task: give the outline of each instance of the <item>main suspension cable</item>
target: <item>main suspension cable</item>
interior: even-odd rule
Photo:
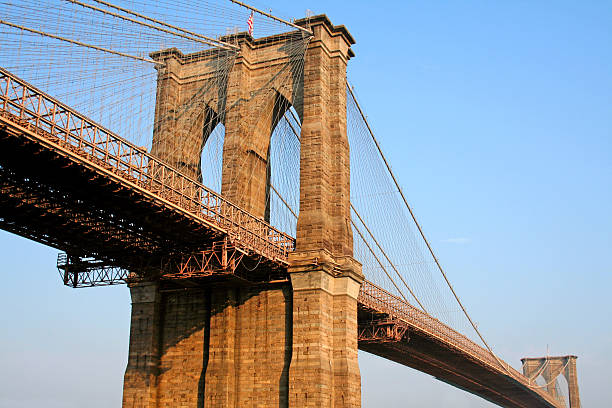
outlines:
[[[347,80],[347,87],[352,98],[355,104],[382,159],[394,183],[420,234],[444,279],[451,291],[455,299],[461,308],[464,314],[482,342],[488,350],[502,366],[504,366],[500,360],[497,357],[482,335],[473,321],[456,293],[445,272],[438,260],[418,221],[401,188],[373,132],[357,99],[351,86]]]
[[[424,312],[428,313],[424,306],[410,287],[406,282],[397,269],[377,240],[365,222],[351,202],[350,205],[351,208],[358,218],[380,251],[386,259],[409,292]],[[352,219],[351,221],[353,225],[374,257],[400,294],[407,301],[401,290],[397,286],[379,259],[365,239]],[[293,125],[287,120],[288,123],[292,132],[299,142],[301,141],[300,137]],[[284,200],[272,185],[270,185],[271,187],[294,215],[296,214],[293,211]],[[291,113],[294,119],[296,119],[292,111]]]
[[[0,20],[0,24],[6,25],[15,28],[51,38],[81,46],[112,54],[145,62],[151,63],[159,65],[164,65],[153,60],[120,52],[90,44],[59,36],[46,32],[41,31],[23,26],[15,24],[2,20]]]
[[[160,25],[200,38],[206,40],[211,45],[223,47],[235,50],[239,50],[239,47],[232,44],[196,33],[171,24],[166,23],[160,20],[152,18],[146,15],[124,8],[102,0],[93,0],[95,2],[106,6],[140,18],[147,21],[153,22]]]
[[[124,16],[98,7],[87,4],[77,0],[63,0],[80,6],[86,8],[96,11],[133,23],[149,28],[166,33],[204,44],[217,47],[219,44],[210,41],[197,38],[166,29],[153,25]],[[233,47],[234,49],[238,47]]]

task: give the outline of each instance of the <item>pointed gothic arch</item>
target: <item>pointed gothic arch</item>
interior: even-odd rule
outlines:
[[[271,133],[268,151],[268,164],[269,174],[268,179],[270,186],[268,195],[266,199],[266,209],[269,213],[269,223],[294,237],[296,233],[300,198],[300,158],[301,146],[299,133],[301,128],[301,122],[295,108],[289,105],[280,118]]]

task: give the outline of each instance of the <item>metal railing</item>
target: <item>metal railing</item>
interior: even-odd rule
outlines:
[[[268,259],[286,264],[289,252],[295,249],[295,239],[228,201],[219,194],[154,157],[144,149],[131,143],[0,67],[0,116],[27,129],[37,137],[60,146],[72,154],[76,154],[96,166],[111,172],[123,179],[151,193],[171,207],[177,207],[225,233],[236,246],[251,251]]]

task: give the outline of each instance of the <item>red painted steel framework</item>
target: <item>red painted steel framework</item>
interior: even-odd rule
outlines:
[[[183,174],[0,67],[0,210],[9,215],[0,214],[0,228],[75,254],[58,256],[58,265],[64,284],[75,287],[123,283],[132,279],[167,279],[189,282],[206,277],[235,276],[246,278],[239,266],[245,259],[266,263],[279,273],[274,276],[258,276],[259,280],[285,279],[289,253],[295,249],[295,239],[285,234],[226,200],[222,196]],[[558,407],[559,403],[543,389],[531,387],[526,378],[483,348],[431,316],[370,282],[364,281],[359,294],[359,345],[361,349],[427,372],[446,382],[504,406],[519,407]],[[100,191],[101,209],[88,210],[75,190],[86,189],[89,184]],[[124,208],[105,210],[105,206],[121,207],[120,198],[127,200],[126,206],[136,206],[161,223],[160,229]],[[33,164],[23,163],[23,155],[34,154],[37,162],[52,174],[52,181],[39,172],[35,175],[27,171]],[[176,236],[165,237],[170,224]],[[161,276],[146,275],[151,270],[161,271]],[[105,201],[107,193],[112,194],[112,202]],[[69,181],[57,179],[69,175]],[[90,249],[79,252],[81,245]],[[140,273],[127,273],[128,268]],[[144,259],[156,259],[153,264]],[[173,256],[162,256],[169,251]],[[195,247],[186,244],[195,241]]]
[[[202,223],[229,237],[238,247],[283,264],[287,263],[288,253],[294,249],[295,240],[291,237],[226,200],[222,196],[160,161],[141,148],[136,146],[94,122],[5,70],[0,68],[1,113],[3,121],[9,121],[22,126],[37,136],[41,142],[47,143],[71,156],[78,156],[78,160],[85,160],[99,167],[103,171],[119,176],[127,183],[146,194],[153,194],[170,208],[198,219]]]

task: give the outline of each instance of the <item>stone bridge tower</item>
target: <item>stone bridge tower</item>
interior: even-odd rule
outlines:
[[[557,357],[527,358],[521,359],[523,366],[523,373],[529,380],[534,380],[541,375],[546,383],[547,391],[554,397],[564,403],[562,396],[558,394],[557,387],[557,379],[559,375],[563,375],[568,383],[569,408],[580,408],[579,390],[578,386],[576,364],[577,357],[572,355]]]
[[[363,278],[360,264],[354,259],[350,218],[349,149],[346,131],[346,65],[352,54],[353,38],[344,26],[335,26],[323,15],[295,22],[313,31],[310,39],[294,32],[257,40],[243,33],[227,38],[239,44],[240,52],[209,50],[189,55],[175,49],[161,51],[151,56],[164,64],[159,70],[156,115],[152,153],[196,179],[200,174],[200,152],[213,128],[220,123],[225,126],[222,173],[222,195],[256,216],[269,220],[270,135],[283,113],[293,105],[302,123],[300,159],[300,209],[298,221],[296,250],[291,256],[285,280],[253,284],[207,283],[190,289],[170,287],[161,282],[131,284],[132,310],[129,359],[125,375],[123,407],[360,407],[360,376],[357,358],[357,297]]]

